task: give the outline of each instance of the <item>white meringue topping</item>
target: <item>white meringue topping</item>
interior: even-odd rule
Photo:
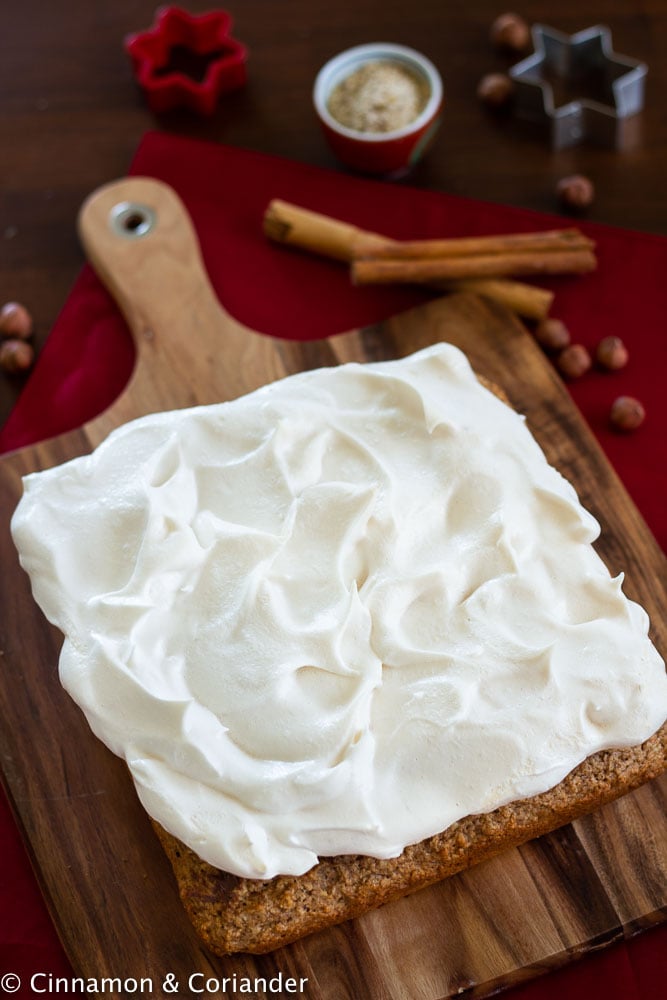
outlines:
[[[305,872],[323,855],[358,853],[388,858],[466,816],[550,789],[586,757],[599,749],[643,743],[667,717],[667,683],[663,662],[649,640],[646,612],[626,598],[590,544],[600,530],[567,481],[549,464],[520,416],[480,385],[461,351],[443,343],[399,361],[323,369],[292,376],[230,403],[146,416],[117,429],[90,455],[28,477],[11,528],[43,613],[66,635],[59,665],[62,683],[85,713],[94,732],[127,762],[146,810],[209,863],[237,875],[262,878]]]

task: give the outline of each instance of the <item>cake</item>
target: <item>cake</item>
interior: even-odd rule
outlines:
[[[145,416],[114,431],[92,454],[28,477],[11,528],[36,601],[65,637],[59,667],[62,684],[82,708],[94,733],[124,760],[174,868],[186,908],[206,943],[217,953],[270,950],[311,931],[349,918],[567,822],[661,772],[666,762],[667,679],[643,609],[628,599],[592,547],[600,529],[567,481],[549,464],[521,417],[480,383],[462,352],[440,343],[399,361],[347,365],[293,375],[231,402]]]

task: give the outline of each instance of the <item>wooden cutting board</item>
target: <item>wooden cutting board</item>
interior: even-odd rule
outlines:
[[[89,451],[116,425],[147,412],[231,398],[284,375],[307,367],[401,356],[440,339],[465,349],[478,373],[500,385],[527,420],[550,460],[568,477],[604,527],[599,549],[613,573],[627,571],[626,592],[650,610],[654,639],[664,654],[667,647],[667,563],[560,381],[522,326],[505,312],[471,296],[442,299],[371,327],[313,343],[278,341],[251,332],[225,313],[208,285],[193,228],[174,192],[159,182],[135,177],[101,189],[83,207],[79,228],[90,259],[126,314],[137,343],[137,366],[126,391],[107,412],[80,430],[0,460],[1,652],[0,691],[2,768],[8,792],[51,912],[76,972],[83,976],[151,979],[157,997],[168,973],[174,974],[184,996],[193,973],[220,980],[235,975],[237,993],[243,976],[308,977],[303,995],[312,999],[434,1000],[455,995],[486,996],[661,920],[667,915],[667,780],[656,780],[587,818],[413,896],[262,958],[216,959],[198,942],[179,904],[171,872],[121,762],[93,737],[79,711],[61,689],[56,676],[61,635],[47,625],[32,599],[9,535],[9,521],[21,492],[20,476]],[[251,994],[276,996],[270,985]],[[95,540],[90,538],[90,558],[96,558]]]

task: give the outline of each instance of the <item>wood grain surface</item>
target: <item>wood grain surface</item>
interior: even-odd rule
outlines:
[[[204,274],[194,232],[174,193],[158,182],[136,178],[100,190],[82,210],[81,231],[89,256],[125,312],[137,342],[137,368],[128,389],[110,410],[82,430],[11,455],[0,462],[0,599],[5,610],[1,633],[0,708],[3,719],[0,748],[5,783],[51,911],[76,972],[87,976],[152,977],[156,995],[167,971],[184,984],[197,970],[210,976],[308,976],[306,997],[436,1000],[462,993],[479,998],[664,919],[667,914],[667,783],[663,777],[569,826],[410,897],[262,958],[215,959],[198,942],[180,905],[170,869],[136,797],[123,764],[92,736],[79,710],[61,690],[56,674],[61,635],[47,625],[32,598],[9,535],[9,521],[21,491],[21,475],[87,452],[122,421],[153,410],[229,398],[293,371],[318,365],[401,356],[440,339],[452,342],[466,350],[476,371],[501,386],[527,420],[550,460],[570,479],[604,528],[598,548],[613,574],[625,569],[627,594],[645,605],[653,621],[653,639],[664,654],[667,648],[666,561],[555,374],[519,323],[502,311],[468,295],[439,300],[373,327],[317,342],[274,341],[245,329],[221,309]],[[112,207],[124,200],[149,205],[157,211],[157,226],[142,237],[116,236],[107,224]]]

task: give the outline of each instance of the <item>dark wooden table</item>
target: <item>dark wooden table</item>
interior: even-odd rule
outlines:
[[[558,178],[574,171],[587,173],[596,183],[597,197],[587,217],[601,222],[667,234],[667,3],[663,0],[606,0],[554,5],[541,0],[527,0],[520,8],[529,21],[550,24],[568,33],[603,22],[611,27],[616,51],[648,62],[647,98],[635,146],[622,152],[586,146],[556,153],[531,130],[510,119],[489,117],[475,97],[476,83],[486,71],[506,69],[514,60],[494,52],[488,40],[489,25],[503,7],[488,0],[473,3],[414,0],[410,5],[369,0],[340,0],[334,5],[301,0],[240,0],[229,5],[237,35],[250,49],[248,87],[226,97],[210,120],[175,111],[158,119],[150,113],[134,81],[123,45],[124,35],[152,24],[156,0],[72,0],[54,5],[43,0],[6,4],[0,35],[0,301],[22,300],[35,316],[37,348],[44,341],[83,260],[73,224],[81,202],[96,186],[125,173],[140,136],[151,127],[285,156],[316,165],[338,168],[319,131],[311,106],[312,81],[323,62],[344,47],[372,40],[396,41],[420,49],[438,65],[445,83],[446,107],[443,127],[435,147],[407,180],[412,185],[548,211],[558,208],[553,191]],[[0,425],[21,388],[21,379],[0,376]],[[211,3],[189,0],[187,8],[194,13],[210,9]]]

